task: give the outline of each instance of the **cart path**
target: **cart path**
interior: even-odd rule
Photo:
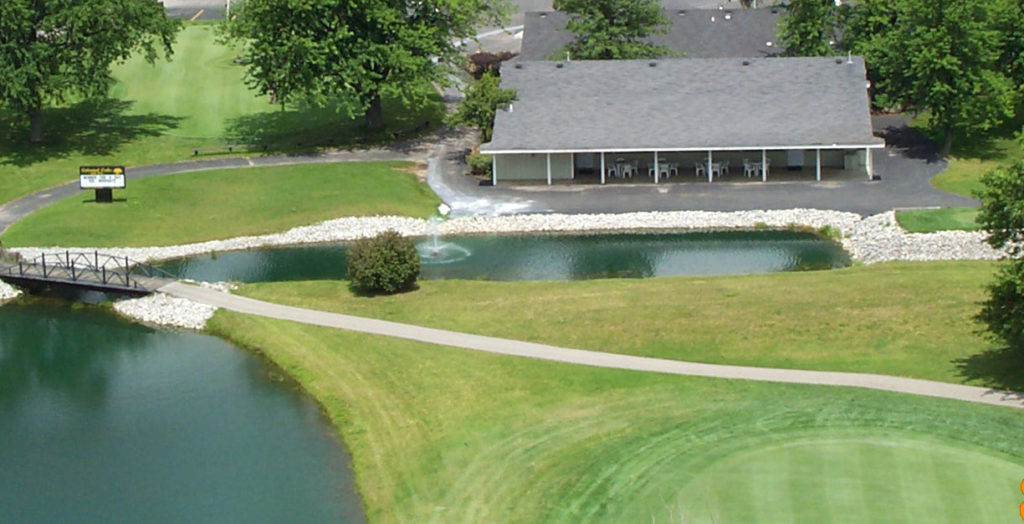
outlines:
[[[160,288],[161,292],[236,312],[269,318],[385,336],[491,353],[590,366],[681,375],[801,384],[855,387],[1024,409],[1024,393],[875,374],[783,369],[697,363],[566,348],[542,344],[464,333],[381,320],[293,307],[266,302],[175,281]]]

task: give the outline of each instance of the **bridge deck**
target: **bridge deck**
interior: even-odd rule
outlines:
[[[31,260],[0,262],[0,279],[16,284],[29,285],[50,284],[83,288],[104,291],[141,294],[148,294],[176,279],[172,276],[152,266],[133,262],[125,258],[102,255],[96,252],[90,253],[79,253],[65,252],[44,255]]]

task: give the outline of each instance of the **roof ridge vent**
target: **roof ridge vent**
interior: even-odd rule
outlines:
[[[514,68],[517,69],[521,69],[523,68],[523,64],[521,62],[517,62],[514,64]]]
[[[746,66],[750,64],[750,61],[748,60],[743,60],[742,63],[743,66]]]
[[[656,67],[658,64],[656,60],[652,60],[648,62],[649,67]]]
[[[562,62],[557,62],[556,64],[556,68],[560,69],[564,67],[564,63]]]

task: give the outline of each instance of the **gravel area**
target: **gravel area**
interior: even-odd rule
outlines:
[[[204,330],[207,320],[212,317],[217,308],[182,298],[174,297],[161,293],[157,293],[140,298],[117,301],[113,306],[116,311],[123,315],[132,319],[147,323],[197,330]]]
[[[950,231],[924,234],[907,233],[898,226],[893,211],[862,218],[856,213],[808,209],[724,212],[686,211],[664,212],[640,212],[616,214],[540,214],[454,217],[435,226],[440,235],[485,233],[563,232],[576,231],[621,231],[641,229],[731,229],[735,228],[804,226],[817,229],[827,225],[841,232],[843,245],[855,260],[868,264],[896,260],[918,261],[933,260],[998,259],[1002,254],[987,245],[983,232]],[[346,241],[392,229],[406,236],[427,236],[431,228],[429,221],[406,217],[383,216],[379,217],[350,217],[330,220],[314,225],[295,228],[282,233],[164,247],[130,248],[103,248],[101,252],[143,261],[154,261],[216,251],[244,250],[258,247]],[[58,247],[54,248],[20,248],[10,249],[30,258],[42,252],[89,251],[93,248]]]
[[[20,290],[0,280],[0,304],[18,297],[23,293]]]

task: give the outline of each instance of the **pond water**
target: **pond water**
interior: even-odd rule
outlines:
[[[810,233],[785,231],[722,231],[713,232],[604,234],[555,234],[464,236],[421,240],[418,246],[422,263],[422,279],[571,280],[615,277],[647,277],[681,275],[714,275],[826,269],[850,265],[849,256],[838,244]],[[346,244],[333,244],[247,250],[203,255],[163,262],[161,267],[181,277],[197,280],[255,282],[344,278],[346,274]]]
[[[65,301],[0,306],[0,509],[3,522],[366,522],[354,487],[347,457],[319,408],[278,372],[258,358],[215,337],[188,332],[156,330],[121,319],[98,308],[69,306]]]

